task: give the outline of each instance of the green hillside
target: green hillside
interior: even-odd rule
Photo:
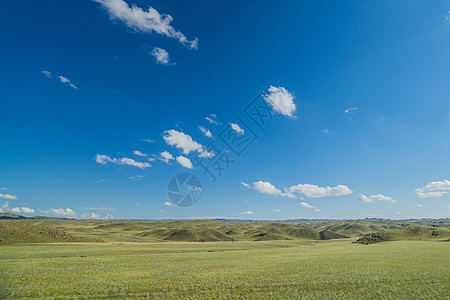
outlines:
[[[3,224],[9,224],[6,233],[15,230],[21,233],[18,235],[3,233],[3,242],[46,242],[53,241],[56,236],[57,241],[72,240],[68,236],[90,241],[121,242],[206,242],[229,241],[259,241],[282,240],[324,240],[350,238],[357,240],[362,237],[359,242],[370,243],[381,241],[409,239],[449,239],[448,227],[434,227],[419,225],[412,222],[384,220],[377,221],[359,220],[331,221],[322,223],[304,224],[294,224],[269,222],[233,223],[214,220],[176,221],[107,220],[88,220],[53,218],[25,218],[27,219],[3,220]],[[42,229],[32,231],[33,226],[48,229],[41,233]],[[68,235],[58,235],[61,231]],[[54,234],[49,230],[55,230]],[[25,229],[27,225],[31,227]]]
[[[309,225],[301,225],[263,222],[247,223],[227,223],[216,220],[174,221],[162,221],[158,222],[150,221],[112,220],[95,220],[41,219],[28,219],[20,222],[57,228],[77,236],[92,239],[101,239],[105,241],[116,242],[178,242],[182,241],[193,242],[236,241],[294,240],[324,240],[350,237],[340,232],[334,232],[325,228],[314,228]]]
[[[410,240],[444,240],[450,238],[450,227],[440,228],[423,226],[419,225],[411,225],[404,228],[398,229],[394,229],[386,231],[380,231],[373,233],[367,234],[357,240],[356,243],[367,244],[371,244],[381,242],[389,241]]]
[[[70,234],[62,230],[37,225],[29,224],[17,221],[12,221],[0,220],[0,245],[5,244],[30,243],[62,242],[68,242],[83,241],[83,239],[77,238]]]

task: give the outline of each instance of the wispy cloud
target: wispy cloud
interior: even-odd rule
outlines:
[[[75,89],[78,89],[78,87],[70,81],[67,77],[61,76],[57,76],[57,78],[60,82],[64,84],[68,84],[71,87]],[[42,70],[41,73],[52,80],[53,76],[51,72],[50,71]]]
[[[279,209],[274,209],[271,211],[276,212],[278,212],[276,213],[283,211]]]
[[[239,213],[241,214],[239,215],[250,215],[255,214],[251,211],[244,211]]]
[[[121,165],[125,165],[134,166],[143,169],[149,167],[151,167],[151,164],[146,162],[138,162],[132,159],[124,157],[122,158],[112,158],[108,157],[110,156],[97,154],[96,157],[96,162],[100,164],[105,165],[109,162],[110,163]]]
[[[254,181],[251,185],[244,182],[240,182],[242,183],[240,184],[249,189],[252,189],[256,191],[261,193],[266,194],[277,196],[293,198],[296,197],[291,193],[287,192],[283,192],[279,189],[278,189],[273,185],[269,182],[259,181],[255,182]]]
[[[149,143],[153,143],[156,141],[149,139],[141,139],[139,140],[145,142]]]
[[[75,89],[78,89],[78,87],[74,84],[67,78],[63,76],[58,76],[58,80],[59,79],[61,83],[67,84],[71,87]]]
[[[10,200],[15,200],[20,199],[16,196],[11,194],[4,194],[0,193],[0,198],[2,198]]]
[[[231,127],[236,133],[241,135],[245,133],[245,132],[238,124],[234,123],[229,123]]]
[[[415,189],[415,193],[416,192],[418,197],[423,198],[435,198],[440,197],[446,194],[447,194],[450,189],[450,181],[448,180],[444,180],[442,181],[437,181],[428,183],[425,187],[421,188]]]
[[[91,210],[107,211],[114,211],[115,209],[116,208],[111,208],[100,206],[98,207],[83,207],[80,209]]]
[[[161,48],[155,47],[151,52],[150,54],[153,56],[158,64],[168,65],[169,63],[169,54],[166,50]]]
[[[268,90],[270,92],[267,94],[263,94],[263,97],[267,103],[271,105],[273,109],[281,114],[289,117],[290,118],[296,118],[295,114],[296,110],[296,105],[294,102],[294,96],[290,93],[283,87],[278,87],[270,86]]]
[[[174,29],[170,24],[173,20],[172,16],[165,14],[161,14],[155,9],[150,6],[146,12],[135,4],[129,6],[124,0],[93,0],[96,2],[101,3],[108,13],[111,19],[119,20],[125,23],[128,27],[140,32],[147,33],[155,32],[168,37],[177,39],[181,43],[185,45],[189,48],[196,49],[198,48],[198,39],[190,40],[182,33]]]
[[[112,181],[112,179],[110,178],[102,178],[104,179],[94,180],[94,183],[99,183],[103,182]]]
[[[344,110],[345,114],[350,121],[356,121],[353,118],[354,113],[358,110],[360,109],[357,107],[351,107]]]
[[[149,155],[145,153],[142,153],[142,152],[138,150],[134,150],[132,153],[135,155],[143,157],[145,157]]]
[[[134,175],[136,176],[132,176],[128,178],[131,179],[135,181],[137,181],[141,180],[147,176],[144,175]]]
[[[217,118],[216,114],[210,114],[209,116],[205,118],[208,122],[214,125],[221,125],[221,124],[217,119]]]
[[[329,130],[328,129],[324,129],[323,128],[322,133],[329,134],[330,134]]]
[[[305,202],[300,202],[298,205],[301,207],[312,209],[317,212],[321,210],[320,209]]]
[[[213,137],[211,131],[202,126],[200,126],[198,127],[204,136],[211,138]]]
[[[44,70],[43,70],[40,72],[49,78],[53,78],[51,72]]]
[[[365,196],[367,195],[360,194],[358,201],[369,203],[371,202],[386,201],[395,203],[397,201],[392,198],[381,194],[380,194]]]
[[[352,114],[357,110],[360,108],[356,107],[351,107],[346,109],[344,110],[346,111],[344,111],[346,115]]]
[[[170,207],[173,205],[169,202],[165,202],[164,205]]]

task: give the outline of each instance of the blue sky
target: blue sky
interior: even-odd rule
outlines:
[[[0,5],[1,66],[0,79],[0,210],[24,214],[88,218],[175,218],[220,217],[261,219],[382,217],[387,218],[448,217],[450,209],[450,98],[449,94],[450,66],[450,1],[285,1],[240,1],[212,2],[160,1],[87,0],[83,1],[3,1]],[[213,183],[196,164],[196,159],[219,159],[219,154],[206,147],[212,142],[230,156],[235,155],[219,138],[222,130],[244,140],[254,133],[258,136]],[[167,185],[172,177],[185,171],[198,177],[202,185],[201,199],[191,207],[177,207],[168,198]],[[258,96],[257,101],[270,109],[272,118],[262,130],[245,113],[245,108]],[[210,131],[211,137],[206,136],[199,127]]]

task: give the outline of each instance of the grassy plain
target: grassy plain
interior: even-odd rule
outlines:
[[[0,299],[36,298],[61,299],[136,298],[169,299],[393,299],[450,299],[450,242],[409,240],[363,245],[350,243],[355,239],[340,239],[328,241],[259,241],[199,243],[79,243],[9,245],[0,246]]]

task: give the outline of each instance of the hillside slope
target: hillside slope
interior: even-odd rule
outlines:
[[[384,230],[364,235],[364,236],[355,241],[355,243],[366,244],[371,244],[381,242],[391,241],[408,240],[445,240],[449,239],[450,235],[450,227],[438,228],[434,227],[430,227],[418,225],[412,225],[400,229]]]
[[[78,238],[62,230],[37,225],[27,224],[22,222],[16,221],[10,221],[0,220],[0,245],[8,244],[25,243],[35,243],[58,242],[68,242],[83,241],[83,239]]]
[[[253,241],[276,240],[324,240],[350,237],[344,234],[318,228],[313,228],[309,225],[301,225],[278,223],[266,223],[262,222],[248,223],[227,223],[216,220],[174,221],[161,221],[157,222],[147,221],[117,220],[86,220],[64,219],[27,219],[20,222],[56,228],[80,237],[91,239],[101,239],[105,241],[116,242],[155,242],[176,241],[197,242],[220,241]]]

